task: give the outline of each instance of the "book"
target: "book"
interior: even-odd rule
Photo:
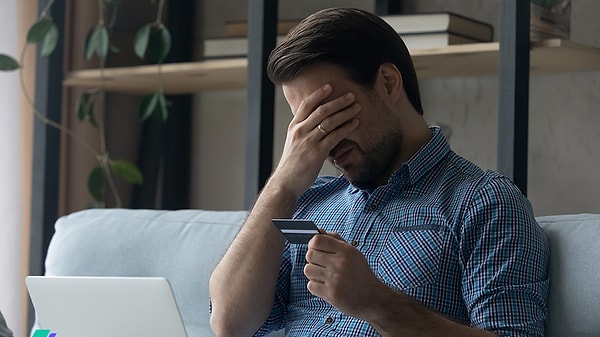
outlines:
[[[438,33],[445,32],[456,35],[461,35],[467,38],[473,39],[483,42],[488,42],[493,40],[493,28],[490,24],[451,12],[435,12],[431,13],[404,14],[384,15],[380,17],[396,30],[400,35],[422,33]],[[248,25],[247,21],[231,21],[226,23],[226,36],[231,37],[245,37],[248,33]],[[279,20],[277,28],[277,34],[284,35],[301,21],[300,19]]]
[[[248,25],[247,21],[229,21],[225,23],[225,35],[228,37],[246,37],[248,34]],[[286,35],[290,29],[296,26],[301,20],[297,20],[292,19],[288,20],[279,20],[277,24],[277,35]]]
[[[481,41],[463,36],[445,32],[441,32],[437,33],[404,34],[400,35],[410,52],[419,49],[440,48],[455,45],[473,43],[480,43]]]
[[[394,15],[384,15],[380,17],[385,21],[401,35],[423,33],[435,33],[446,32],[451,34],[464,36],[466,38],[477,40],[481,42],[488,42],[493,40],[493,28],[490,24],[451,12],[438,12],[434,13],[400,14]]]
[[[571,0],[559,0],[551,1],[531,0],[530,11],[530,39],[534,41],[543,39],[556,38],[568,39],[570,35],[571,7]]]
[[[245,37],[227,37],[223,38],[208,38],[203,40],[203,57],[206,59],[223,58],[246,57],[248,48],[248,39]],[[282,41],[285,36],[283,35],[278,35],[276,42],[278,44]]]
[[[439,32],[435,33],[403,34],[401,36],[410,52],[417,49],[435,48],[439,48],[457,44],[474,43],[481,42],[478,40],[446,32]],[[248,48],[248,39],[245,37],[227,37],[223,38],[211,38],[203,40],[203,55],[205,59],[225,58],[246,57]],[[280,34],[277,38],[277,43],[281,42],[285,36]]]

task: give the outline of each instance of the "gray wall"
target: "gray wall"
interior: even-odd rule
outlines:
[[[595,174],[600,163],[600,84],[600,72],[532,75],[530,85],[529,195],[537,215],[583,212],[600,212],[600,181]],[[192,186],[192,207],[214,209],[238,209],[243,207],[243,198],[245,119],[245,90],[230,90],[199,94],[196,100],[195,141]],[[426,119],[429,123],[442,125],[449,133],[450,142],[455,151],[485,168],[496,168],[497,142],[498,76],[423,80],[420,84]],[[483,0],[437,1],[431,0],[404,1],[406,12],[451,11],[489,22],[498,30],[498,1]],[[600,2],[593,0],[573,0],[572,11],[571,40],[600,48],[600,23],[594,15],[600,11]],[[239,1],[205,0],[201,14],[203,19],[199,25],[205,36],[223,36],[223,22],[230,19],[245,19],[247,3]],[[374,1],[280,1],[280,18],[291,18],[304,16],[320,8],[335,6],[352,6],[373,10]],[[291,115],[282,95],[278,92],[276,126],[276,162],[281,151],[287,125]],[[324,173],[336,173],[326,163]]]

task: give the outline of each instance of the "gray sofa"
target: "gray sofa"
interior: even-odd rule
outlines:
[[[51,242],[46,260],[46,274],[61,276],[79,275],[88,276],[164,276],[170,280],[189,337],[213,336],[209,326],[208,278],[213,267],[233,239],[246,215],[244,211],[222,211],[188,210],[170,211],[111,209],[95,209],[77,212],[61,218],[56,222],[56,232]],[[550,318],[547,325],[547,337],[600,336],[600,213],[541,217],[537,220],[546,232],[551,244],[552,254],[550,271],[551,283],[549,306]],[[271,336],[283,336],[282,331]]]

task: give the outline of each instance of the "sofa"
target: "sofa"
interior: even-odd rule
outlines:
[[[57,220],[45,263],[46,275],[63,276],[163,276],[170,281],[185,326],[189,337],[214,336],[209,325],[208,281],[210,273],[233,239],[246,216],[246,211],[179,210],[175,211],[115,209],[90,209],[63,216]],[[600,214],[575,214],[538,217],[538,222],[546,232],[551,245],[549,316],[546,337],[557,337],[600,336]],[[270,335],[283,337],[283,330]]]

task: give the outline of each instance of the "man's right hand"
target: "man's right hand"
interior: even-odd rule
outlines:
[[[281,159],[269,182],[277,184],[297,197],[309,187],[316,179],[322,166],[330,151],[342,140],[358,127],[358,120],[354,118],[361,108],[359,104],[355,102],[355,95],[351,93],[346,93],[338,97],[329,98],[333,92],[331,84],[325,84],[300,101],[297,106],[290,105],[294,116],[288,127],[287,135]]]

